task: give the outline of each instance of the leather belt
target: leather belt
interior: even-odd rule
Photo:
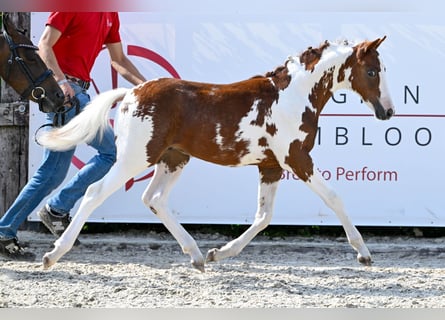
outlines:
[[[75,77],[70,76],[65,74],[67,80],[71,81],[75,83],[81,87],[82,89],[87,90],[90,86],[90,82],[88,81],[84,81]]]

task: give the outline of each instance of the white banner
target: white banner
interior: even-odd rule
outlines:
[[[443,63],[445,56],[445,23],[442,16],[433,10],[420,12],[386,7],[382,10],[360,11],[351,12],[320,8],[316,11],[280,10],[268,12],[254,7],[249,10],[193,10],[193,0],[185,13],[173,6],[149,12],[120,13],[122,37],[126,53],[148,79],[173,76],[196,81],[221,83],[234,82],[273,70],[284,62],[288,55],[300,53],[309,46],[317,46],[325,40],[373,40],[378,37],[388,36],[378,50],[387,70],[390,91],[396,108],[396,117],[382,123],[372,117],[369,110],[353,92],[337,92],[322,113],[316,145],[312,153],[314,161],[325,177],[341,196],[352,220],[356,225],[391,226],[445,226],[445,201],[442,193],[445,131],[443,127],[445,116],[441,95],[443,88]],[[256,211],[258,176],[256,167],[226,168],[193,159],[171,194],[170,207],[182,223],[208,223],[243,224],[252,222]],[[336,216],[321,200],[291,174],[285,173],[279,188],[272,224],[301,225],[339,225]],[[95,211],[88,221],[121,222],[159,222],[155,215],[141,203],[141,194],[149,182],[150,168],[144,173],[130,181]],[[108,52],[103,52],[98,59],[92,74],[97,90],[90,88],[90,95],[113,88]],[[31,13],[33,41],[37,43],[49,13]],[[30,144],[29,175],[33,173],[40,161],[42,150],[31,139]],[[82,146],[77,149],[69,177],[77,171],[76,165],[88,160],[93,153],[89,148]],[[36,106],[31,106],[31,135],[42,122],[43,117]],[[131,86],[119,76],[117,86]],[[237,7],[234,1],[226,1],[227,6]],[[281,1],[280,8],[286,8],[286,1]],[[33,213],[29,220],[38,220]]]

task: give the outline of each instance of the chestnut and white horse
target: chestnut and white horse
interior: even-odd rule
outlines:
[[[116,113],[115,132],[118,153],[117,161],[104,178],[89,187],[70,225],[55,243],[55,248],[43,256],[44,269],[52,266],[70,249],[90,214],[114,192],[149,166],[155,166],[154,175],[142,196],[143,203],[154,212],[179,243],[184,253],[190,254],[192,266],[202,271],[206,262],[219,260],[236,255],[262,230],[271,222],[276,192],[283,169],[295,174],[334,211],[343,226],[350,244],[358,253],[358,261],[366,265],[371,264],[371,256],[360,234],[345,212],[342,201],[317,170],[310,153],[314,145],[320,112],[337,89],[351,89],[372,109],[377,119],[387,120],[395,113],[386,84],[385,69],[380,60],[377,49],[385,37],[355,44],[326,42],[317,48],[310,47],[298,56],[292,56],[274,71],[239,82],[227,84],[212,84],[165,78],[148,81],[131,89],[116,89],[98,95],[83,112],[65,126],[45,133],[39,140],[42,145],[55,150],[66,150],[83,141],[90,141],[98,131],[102,131],[109,125],[108,114],[111,107],[116,101],[123,99]],[[240,236],[222,247],[209,250],[205,260],[193,238],[180,224],[169,209],[168,200],[170,192],[191,156],[216,164],[236,167],[256,164],[259,171],[258,206],[253,224]]]

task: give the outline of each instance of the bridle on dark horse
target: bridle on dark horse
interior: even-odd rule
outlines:
[[[38,50],[38,46],[27,44],[16,44],[6,30],[5,28],[3,31],[3,35],[7,42],[11,53],[7,62],[9,66],[5,77],[9,79],[10,73],[10,67],[14,62],[18,63],[20,68],[27,78],[30,85],[23,92],[19,94],[22,99],[27,99],[27,97],[31,95],[39,105],[39,110],[43,112],[41,105],[41,101],[45,98],[46,94],[45,89],[40,86],[47,78],[53,75],[53,70],[47,69],[36,79],[34,79],[30,70],[24,60],[19,54],[17,48],[23,48],[33,50]],[[35,136],[37,136],[37,132],[42,128],[48,126],[59,126],[65,124],[65,116],[72,108],[76,108],[76,115],[80,112],[79,100],[75,97],[68,97],[68,99],[55,113],[52,124],[45,124],[39,127],[36,131]],[[37,139],[34,140],[38,143]]]
[[[38,50],[37,46],[30,44],[16,44],[6,30],[5,28],[3,31],[3,35],[7,42],[11,53],[9,58],[7,61],[9,67],[6,73],[6,78],[9,78],[10,68],[13,63],[17,62],[22,71],[27,78],[30,86],[21,93],[19,93],[22,99],[26,99],[30,94],[39,105],[39,110],[43,112],[40,102],[45,98],[46,94],[45,89],[40,86],[47,78],[53,75],[53,70],[47,69],[36,79],[34,79],[30,70],[24,60],[19,54],[17,48],[23,48],[33,50]],[[53,124],[55,126],[63,125],[65,122],[65,114],[73,108],[76,108],[76,114],[79,113],[79,103],[76,97],[69,97],[65,104],[60,107],[55,113]],[[66,106],[68,103],[69,107]]]
[[[41,74],[37,79],[34,79],[28,66],[20,56],[17,50],[19,48],[24,48],[32,50],[38,50],[38,47],[33,45],[27,44],[16,44],[12,39],[5,29],[3,31],[3,35],[7,42],[11,53],[9,58],[7,61],[9,67],[6,73],[6,78],[9,78],[9,74],[11,65],[15,62],[17,62],[22,71],[26,76],[30,84],[28,88],[23,91],[25,92],[19,93],[22,99],[27,99],[27,97],[31,95],[39,104],[39,108],[42,112],[40,105],[40,101],[45,98],[46,94],[45,89],[40,86],[48,77],[52,76],[53,72],[48,69]]]

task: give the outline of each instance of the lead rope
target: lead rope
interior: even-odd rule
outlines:
[[[65,125],[66,121],[66,114],[74,108],[75,108],[75,115],[78,115],[80,112],[80,105],[79,100],[75,97],[69,97],[69,99],[63,107],[63,110],[59,111],[56,112],[53,119],[53,121],[54,122],[41,125],[35,132],[34,135],[34,140],[38,145],[43,146],[39,143],[38,138],[38,133],[42,128],[47,127],[52,127],[56,128]],[[69,104],[70,106],[68,107],[65,105]]]

